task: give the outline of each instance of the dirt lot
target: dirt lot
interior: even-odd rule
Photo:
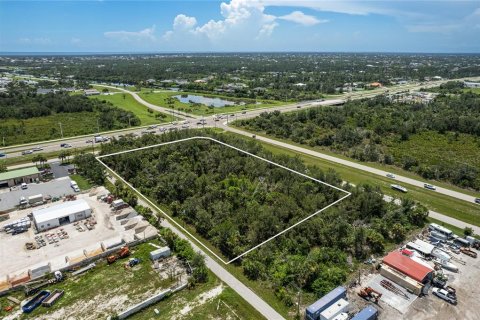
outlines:
[[[402,313],[388,304],[383,298],[379,301],[379,306],[375,306],[379,311],[379,320],[386,320],[396,319],[415,320],[476,320],[480,319],[480,307],[479,303],[480,289],[480,258],[475,259],[463,254],[457,255],[453,254],[453,256],[466,262],[465,266],[452,260],[452,262],[459,267],[459,272],[455,273],[444,270],[442,272],[449,277],[448,284],[456,289],[457,293],[458,304],[454,306],[439,298],[433,295],[431,288],[427,296],[417,298],[405,308],[402,306],[398,309],[406,311]],[[362,287],[371,284],[374,279],[379,274],[371,273],[365,276],[362,276],[361,285],[349,290],[349,300],[357,311],[365,306],[369,303],[358,297],[356,292]]]
[[[133,240],[133,230],[125,231],[124,227],[115,218],[110,209],[108,204],[96,200],[96,195],[106,193],[105,188],[102,187],[92,190],[90,194],[79,194],[77,197],[85,199],[93,210],[93,216],[97,222],[94,229],[89,231],[85,227],[83,232],[77,230],[75,224],[68,224],[36,235],[31,227],[28,232],[16,235],[7,234],[0,231],[0,255],[2,258],[2,267],[0,270],[0,280],[5,278],[6,275],[17,275],[35,266],[44,265],[49,262],[53,271],[66,265],[66,256],[71,261],[76,260],[84,254],[84,249],[88,253],[92,253],[100,250],[102,242],[121,237],[128,241]],[[68,239],[59,239],[58,242],[50,244],[46,241],[46,245],[39,249],[31,250],[25,248],[25,242],[35,242],[35,236],[41,235],[46,240],[46,234],[55,234],[62,228],[68,235]],[[10,215],[10,219],[1,223],[0,227],[14,220],[27,216],[33,209],[26,209],[13,212]],[[48,207],[56,203],[52,203],[34,208]],[[133,209],[124,209],[125,212]]]

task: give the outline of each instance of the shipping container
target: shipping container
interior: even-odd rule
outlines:
[[[169,247],[167,246],[166,246],[150,252],[150,258],[152,261],[157,260],[161,258],[170,256],[171,252]]]
[[[402,287],[409,290],[415,294],[420,295],[423,289],[423,285],[415,280],[400,272],[386,265],[382,265],[380,272],[381,275],[389,280]]]
[[[29,204],[33,204],[39,202],[43,202],[43,196],[42,194],[39,194],[35,195],[28,197],[28,202]]]
[[[329,307],[337,301],[342,298],[346,299],[346,289],[341,286],[334,289],[311,305],[306,309],[305,318],[307,320],[320,320],[320,313]]]
[[[349,306],[349,302],[342,298],[333,303],[330,307],[329,307],[322,312],[321,312],[320,316],[320,320],[332,320],[337,316],[342,313],[344,313],[348,310]]]
[[[378,310],[372,306],[367,306],[354,316],[351,320],[376,320],[378,316]]]

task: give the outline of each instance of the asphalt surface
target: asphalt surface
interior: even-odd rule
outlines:
[[[53,197],[61,197],[65,195],[74,193],[70,186],[70,180],[68,177],[57,179],[42,183],[32,183],[28,184],[28,189],[22,190],[19,186],[11,191],[7,188],[2,189],[0,195],[0,211],[8,210],[13,208],[19,204],[20,197],[25,197],[28,201],[28,197],[34,195],[41,194],[45,196],[49,195]]]

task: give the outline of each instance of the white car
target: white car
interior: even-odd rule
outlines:
[[[431,190],[436,190],[436,187],[434,185],[428,184],[425,183],[424,186],[424,188]]]
[[[395,175],[391,173],[387,173],[386,176],[389,178],[395,179],[397,177]]]
[[[35,147],[31,150],[34,151],[42,151],[43,149],[43,147],[39,146]]]
[[[433,294],[442,299],[454,305],[458,304],[457,303],[457,301],[456,296],[447,291],[448,290],[437,288],[433,288],[432,291]]]
[[[34,153],[33,152],[33,150],[24,150],[26,151],[22,151],[22,155],[26,155]]]
[[[26,190],[24,189],[28,189],[28,185],[26,183],[22,183],[21,185],[21,189]]]

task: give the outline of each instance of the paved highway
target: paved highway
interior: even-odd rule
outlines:
[[[220,127],[225,130],[230,131],[247,136],[251,136],[251,133],[228,126],[229,121],[241,119],[252,118],[266,111],[271,112],[276,111],[285,112],[320,106],[342,105],[346,99],[337,99],[305,101],[288,105],[264,109],[257,109],[227,114],[223,114],[223,119],[219,120],[211,116],[205,118],[206,123],[202,125],[197,124],[201,116],[189,115],[190,119],[181,121],[181,124],[174,125],[170,124],[164,124],[154,130],[155,133],[160,133],[160,130],[168,130],[173,127],[178,128]],[[388,172],[351,161],[342,159],[305,148],[296,146],[265,137],[257,136],[257,139],[279,146],[316,157],[321,158],[375,174],[385,176]],[[86,139],[92,139],[94,136],[85,136],[66,139],[61,139],[54,142],[38,143],[45,149],[41,152],[48,152],[60,150],[60,143],[67,142],[75,148],[92,146],[94,148],[93,144],[86,144]],[[447,81],[447,80],[423,84],[413,84],[389,88],[389,94],[393,93],[422,88],[436,86]],[[157,111],[169,113],[171,109],[154,105],[145,101],[136,93],[125,89],[103,85],[106,87],[113,88],[132,95],[138,102]],[[459,192],[444,188],[437,187],[436,192],[469,202],[474,202],[475,197]],[[371,92],[355,92],[348,94],[347,99],[360,99],[374,96],[382,93],[386,90],[375,90]],[[396,179],[392,179],[392,182],[399,182],[423,188],[425,182],[407,177],[397,175]],[[123,135],[129,133],[140,135],[144,133],[147,127],[124,130],[119,130],[115,132],[104,134],[109,137]],[[21,151],[33,147],[31,146],[17,146],[8,148],[8,157],[12,157],[21,156]],[[183,121],[189,121],[185,125]]]

